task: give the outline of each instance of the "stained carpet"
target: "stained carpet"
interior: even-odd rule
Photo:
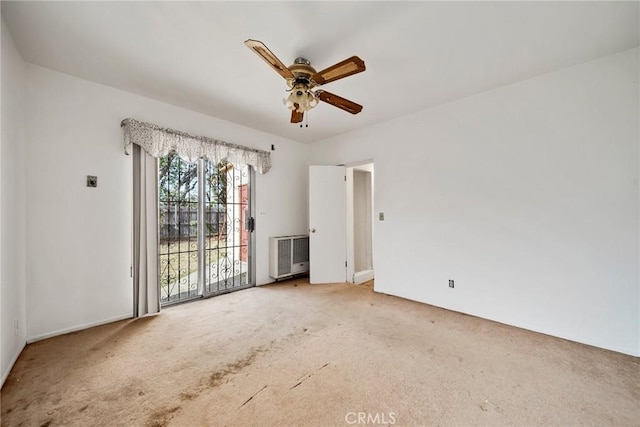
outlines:
[[[367,285],[311,285],[300,279],[167,308],[158,316],[118,322],[34,343],[25,348],[1,391],[1,422],[2,426],[246,426],[327,425],[558,426],[581,425],[606,426],[637,426],[640,421],[640,359],[373,292]]]

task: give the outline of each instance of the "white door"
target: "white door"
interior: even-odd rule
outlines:
[[[337,283],[346,281],[346,197],[345,168],[341,166],[309,166],[309,193],[310,283]]]

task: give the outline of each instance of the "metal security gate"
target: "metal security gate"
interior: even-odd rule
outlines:
[[[159,160],[158,180],[159,184],[159,273],[161,304],[165,305],[246,288],[254,285],[251,266],[253,219],[251,213],[251,168],[244,165],[235,165],[225,162],[215,164],[207,160],[188,163],[173,153]]]
[[[214,166],[211,162],[206,162],[205,171],[205,201],[204,208],[209,216],[205,232],[204,255],[204,294],[209,295],[214,295],[253,286],[250,273],[250,234],[253,230],[253,219],[250,213],[250,195],[249,191],[250,171],[249,166],[234,167],[230,164]]]

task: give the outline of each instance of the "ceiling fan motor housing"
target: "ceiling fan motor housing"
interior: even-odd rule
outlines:
[[[287,68],[295,75],[295,79],[291,79],[288,81],[290,88],[300,84],[305,84],[307,87],[309,89],[317,85],[310,79],[315,73],[316,75],[316,70],[310,65],[310,61],[301,57],[295,58],[294,64],[293,64]]]

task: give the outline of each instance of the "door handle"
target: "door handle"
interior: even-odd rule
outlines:
[[[316,232],[315,228],[313,228],[309,231],[311,231],[311,233],[315,233]]]

